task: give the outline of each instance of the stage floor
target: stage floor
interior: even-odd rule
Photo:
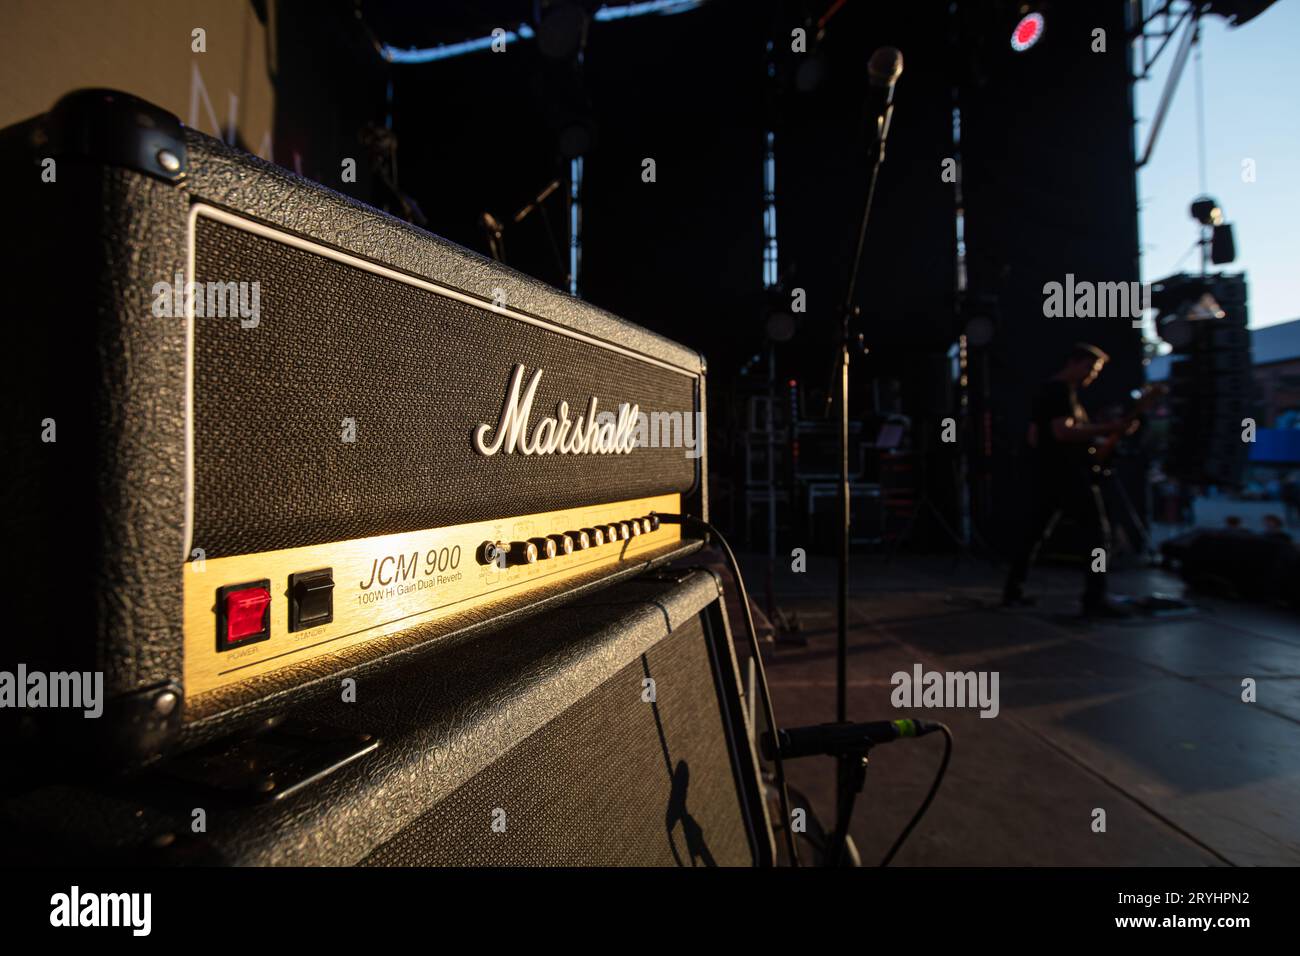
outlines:
[[[1200,612],[1190,616],[1094,624],[1077,617],[1078,572],[1053,568],[1035,568],[1027,589],[1040,597],[1031,610],[1000,610],[1000,570],[975,560],[899,558],[887,566],[880,558],[861,556],[852,572],[848,702],[850,720],[890,719],[909,713],[948,722],[957,740],[948,776],[929,812],[894,861],[903,866],[1062,865],[1300,865],[1300,616],[1290,610],[1190,596]],[[834,720],[835,559],[810,555],[806,573],[779,566],[773,583],[779,609],[799,616],[807,646],[782,644],[764,654],[779,722],[785,726]],[[925,794],[942,753],[941,735],[876,748],[851,830],[866,864],[877,864]],[[896,710],[890,703],[892,673],[924,671],[998,671],[1000,713],[982,719],[977,709]],[[834,776],[830,759],[810,758],[788,764],[789,781],[806,795],[827,827],[833,822]],[[1112,594],[1183,593],[1181,581],[1157,570],[1114,572]],[[752,555],[742,558],[753,599],[764,604],[765,559]],[[1244,678],[1256,681],[1256,703],[1242,702]],[[1105,833],[1092,829],[1097,807],[1105,810]],[[731,615],[740,646],[744,627]]]

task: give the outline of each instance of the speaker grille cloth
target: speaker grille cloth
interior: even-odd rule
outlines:
[[[211,557],[303,546],[692,489],[696,462],[680,447],[641,447],[626,455],[481,456],[470,445],[475,425],[498,422],[513,365],[545,369],[533,408],[533,424],[565,399],[575,420],[594,394],[601,410],[615,411],[621,402],[638,403],[642,412],[692,413],[696,403],[695,380],[688,376],[200,216],[196,223],[195,282],[259,282],[259,323],[244,329],[238,317],[196,319],[194,368],[195,546]],[[345,419],[355,423],[355,442],[344,442]]]
[[[375,850],[362,865],[499,866],[628,865],[659,866],[752,865],[753,861],[703,629],[698,615],[617,675],[479,773],[392,840]],[[656,702],[641,700],[644,677],[655,679]],[[491,825],[496,808],[505,810],[505,832],[494,832]]]

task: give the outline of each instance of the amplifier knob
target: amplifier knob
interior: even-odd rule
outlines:
[[[591,547],[597,547],[603,545],[607,539],[603,528],[585,528],[579,533],[586,536]]]
[[[557,542],[550,537],[539,537],[530,539],[527,543],[533,547],[536,556],[534,560],[540,559],[543,560],[555,557],[557,553]]]
[[[530,565],[536,563],[539,557],[538,545],[531,541],[524,542],[512,542],[509,546],[507,563],[511,565]]]
[[[642,533],[647,534],[651,533],[653,530],[650,518],[647,517],[638,519],[638,521],[641,527]]]
[[[639,536],[642,532],[642,527],[639,519],[634,519],[626,524],[630,529],[631,536],[634,537]]]
[[[569,533],[555,534],[547,536],[548,541],[554,546],[555,554],[560,555],[570,555],[575,549],[575,544],[574,537]]]
[[[619,541],[619,530],[616,524],[605,525],[604,530],[605,536],[607,543],[613,543]]]
[[[661,524],[659,516],[652,513],[646,520],[648,528],[651,532],[658,530]]]
[[[570,531],[565,534],[573,543],[574,550],[586,550],[593,546],[593,542],[589,530]]]
[[[619,536],[621,540],[628,540],[631,536],[631,531],[629,525],[625,522],[623,522],[618,525]]]

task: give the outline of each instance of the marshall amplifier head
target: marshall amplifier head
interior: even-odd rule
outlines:
[[[448,641],[490,628],[682,555],[699,545],[655,512],[707,514],[704,486],[704,363],[699,354],[192,130],[150,104],[119,92],[83,91],[65,97],[48,114],[0,133],[8,236],[3,289],[11,331],[3,384],[12,422],[4,441],[5,562],[13,597],[2,658],[17,698],[5,716],[29,732],[70,714],[53,690],[101,680],[104,713],[90,722],[75,710],[74,739],[96,724],[95,749],[136,763],[259,719],[289,700],[326,693]]]

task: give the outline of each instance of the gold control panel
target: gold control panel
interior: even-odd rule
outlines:
[[[600,572],[642,562],[681,540],[680,525],[659,522],[654,513],[678,514],[681,495],[674,494],[434,529],[276,551],[188,562],[184,567],[184,676],[186,695],[191,697],[368,642],[381,642],[414,626],[432,624],[506,599],[553,590]]]

